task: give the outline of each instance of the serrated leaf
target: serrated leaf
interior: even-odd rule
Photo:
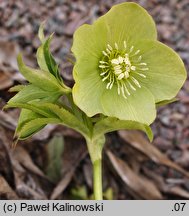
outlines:
[[[81,121],[71,113],[67,110],[62,107],[59,107],[58,105],[51,103],[44,102],[44,101],[40,103],[38,102],[33,102],[35,101],[28,103],[11,103],[9,106],[9,104],[5,107],[17,107],[26,109],[30,110],[38,115],[40,115],[40,117],[47,118],[53,118],[59,120],[59,123],[72,128],[84,135],[88,135],[89,133],[89,131],[82,121]],[[27,120],[27,116],[24,116],[25,121]],[[30,117],[28,115],[28,117],[30,121]]]
[[[89,132],[88,130],[82,121],[81,121],[75,116],[67,110],[62,107],[59,107],[58,105],[51,103],[46,102],[40,103],[32,102],[32,105],[33,105],[38,108],[46,112],[47,113],[51,113],[54,117],[60,119],[61,123],[66,126],[70,127],[78,131],[83,134],[89,134]],[[21,106],[25,108],[27,107],[28,109],[33,110],[35,109],[36,112],[40,114],[42,113],[40,112],[38,112],[37,109],[36,109],[31,106],[29,106],[22,104],[24,105],[19,105],[21,108]],[[16,105],[15,106],[16,108]]]
[[[22,90],[24,87],[25,89],[25,85],[18,85],[11,87],[9,90],[9,92],[18,92]]]
[[[94,136],[99,136],[99,135],[114,131],[123,129],[132,130],[141,130],[145,132],[151,142],[153,139],[153,133],[150,127],[150,126],[136,122],[132,121],[128,121],[120,120],[116,118],[112,117],[105,117],[105,118],[101,120],[95,124],[93,134],[94,132]]]
[[[23,140],[28,138],[33,135],[33,134],[37,132],[37,128],[38,130],[38,131],[44,127],[45,125],[50,124],[56,124],[60,123],[60,120],[56,118],[38,118],[34,119],[24,124],[24,125],[17,134],[18,138],[18,139]]]
[[[40,114],[35,113],[30,110],[26,109],[22,109],[20,114],[17,127],[15,133],[15,135],[18,134],[24,125],[32,120],[34,120],[34,119],[42,117]]]
[[[52,33],[46,40],[44,39],[40,47],[38,48],[37,53],[37,60],[38,64],[40,67],[42,71],[46,71],[46,72],[51,74],[56,80],[64,90],[64,92],[71,92],[71,89],[65,85],[60,75],[59,69],[59,65],[56,62],[53,56],[50,51],[50,45],[53,35]]]
[[[39,38],[42,44],[45,40],[44,31],[44,26],[45,22],[42,22],[39,28],[38,35]]]
[[[61,79],[58,67],[58,65],[57,65],[55,60],[50,52],[50,43],[52,39],[52,35],[53,36],[52,34],[45,42],[43,48],[45,60],[48,68],[51,74],[53,74],[57,79],[58,80],[61,82],[62,82],[62,79]]]
[[[54,182],[56,183],[60,178],[61,176],[61,164],[62,160],[61,158],[64,148],[64,141],[63,136],[57,134],[51,139],[47,146],[48,159],[48,163],[46,172],[48,177]]]
[[[42,89],[32,84],[29,85],[25,86],[22,89],[21,87],[19,88],[20,90],[17,94],[8,101],[8,104],[15,103],[26,103],[30,101],[36,100],[36,99],[40,100],[42,99],[46,100],[55,101],[63,94],[59,92],[51,92],[45,91]],[[14,90],[18,90],[18,86],[16,89],[12,89]],[[52,99],[49,99],[50,98]]]
[[[39,106],[41,105],[37,105],[33,103],[13,103],[11,104],[6,106],[6,108],[14,107],[26,109],[33,111],[33,112],[38,114],[44,117],[51,118],[58,118],[58,116],[53,113],[42,107]]]
[[[41,70],[47,71],[51,73],[60,83],[63,83],[59,72],[58,65],[52,55],[50,51],[50,45],[52,38],[53,34],[49,36],[47,40],[43,41],[43,42],[39,48],[38,47],[37,54],[37,60],[39,67],[40,65]]]
[[[74,129],[78,131],[82,134],[84,135],[89,134],[89,132],[85,125],[84,126],[83,122],[78,119],[71,113],[65,109],[55,104],[49,103],[43,103],[44,109],[48,109],[49,110],[55,114],[59,117],[63,124]]]
[[[37,50],[37,51],[36,55],[38,64],[41,70],[48,71],[49,71],[49,70],[46,63],[44,56],[43,47],[45,46],[42,44]]]
[[[15,107],[20,108],[22,108],[22,110],[20,114],[18,124],[15,132],[15,136],[18,136],[19,132],[22,130],[25,125],[35,119],[44,118],[55,118],[60,119],[55,114],[47,110],[43,109],[39,105],[24,103],[10,103],[6,105],[5,108]],[[33,127],[33,131],[32,135],[36,133],[42,129],[42,128],[46,126],[46,124],[42,125],[36,125],[35,130]]]
[[[7,107],[15,107],[22,108],[22,110],[20,114],[18,124],[15,132],[15,136],[19,136],[18,135],[25,125],[33,120],[41,118],[57,118],[59,121],[59,119],[56,115],[51,112],[49,112],[46,110],[41,109],[40,107],[33,104],[29,104],[25,103],[26,104],[20,103],[12,103],[11,105],[7,105]],[[33,127],[33,131],[32,135],[36,133],[46,126],[46,124],[42,125],[41,124],[36,124],[34,129]],[[25,140],[27,138],[26,136]]]
[[[49,92],[57,91],[62,92],[62,87],[57,81],[55,77],[51,74],[45,71],[41,70],[34,69],[29,67],[25,65],[22,59],[22,56],[19,54],[17,58],[19,70],[22,74],[28,81],[36,86],[37,86],[42,89]]]

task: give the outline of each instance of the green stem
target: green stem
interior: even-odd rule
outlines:
[[[93,181],[94,199],[97,200],[101,200],[103,199],[102,192],[102,153],[103,147],[105,143],[105,138],[104,134],[100,136],[98,135],[93,134],[93,137],[89,137],[85,136],[88,148],[88,149],[91,159],[93,166]]]
[[[94,199],[97,200],[101,200],[103,199],[102,194],[102,161],[103,160],[99,159],[95,161],[94,160],[93,167],[93,181],[94,195]]]

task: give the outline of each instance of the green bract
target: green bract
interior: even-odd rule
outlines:
[[[157,32],[153,20],[143,8],[134,3],[123,3],[113,7],[107,14],[101,17],[92,25],[84,25],[78,28],[74,35],[74,40],[72,50],[76,58],[76,63],[74,67],[74,74],[75,84],[73,88],[73,98],[76,105],[90,117],[100,113],[111,117],[115,117],[121,120],[125,120],[139,122],[148,125],[152,123],[156,115],[156,103],[161,105],[161,102],[172,100],[176,95],[186,79],[186,72],[182,61],[178,55],[171,49],[156,40]]]

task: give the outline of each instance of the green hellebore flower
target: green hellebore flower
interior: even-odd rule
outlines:
[[[186,73],[183,62],[180,58],[173,50],[156,40],[157,36],[155,25],[150,15],[141,7],[134,3],[123,3],[112,7],[108,13],[101,17],[92,25],[83,25],[77,29],[74,35],[74,40],[72,50],[76,58],[76,63],[74,67],[74,74],[75,84],[73,90],[73,95],[74,101],[78,107],[86,113],[90,117],[96,114],[101,113],[107,116],[116,117],[122,120],[130,120],[150,125],[156,117],[156,103],[173,99],[181,88],[186,78]]]

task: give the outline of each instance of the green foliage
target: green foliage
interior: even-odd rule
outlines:
[[[105,142],[105,134],[114,131],[122,129],[134,130],[140,130],[146,133],[149,139],[153,140],[153,134],[150,127],[156,116],[156,107],[175,101],[175,97],[179,90],[182,86],[186,78],[186,73],[183,62],[177,54],[170,48],[157,41],[157,33],[154,21],[148,13],[141,7],[134,3],[123,3],[112,7],[108,13],[101,17],[91,25],[84,24],[75,31],[73,43],[72,51],[76,58],[76,62],[74,66],[73,73],[75,83],[73,89],[66,86],[60,75],[59,67],[50,51],[50,44],[53,37],[53,34],[46,38],[43,29],[43,24],[40,26],[38,35],[41,42],[36,54],[39,70],[26,66],[20,53],[17,58],[19,70],[29,83],[26,85],[18,85],[9,90],[18,93],[8,101],[6,108],[15,107],[21,108],[21,112],[15,134],[17,140],[25,139],[33,135],[48,124],[61,124],[74,129],[83,135],[86,140],[89,152],[93,165],[97,162],[94,181],[100,181],[101,175],[100,168],[102,153]],[[52,181],[57,182],[60,177],[61,156],[63,151],[64,143],[63,138],[59,136],[55,136],[48,145],[48,149],[49,161],[47,171],[48,176]],[[73,196],[80,199],[87,199],[87,192],[85,187],[72,189]],[[113,199],[112,189],[108,189],[104,194],[105,199]],[[94,197],[97,199],[102,199],[101,190],[95,187]],[[61,100],[62,95],[68,102]],[[101,181],[96,184],[101,188]]]
[[[109,132],[115,131],[123,129],[132,130],[140,130],[145,132],[151,142],[153,139],[153,133],[150,127],[147,125],[132,121],[128,121],[120,120],[116,118],[112,117],[105,117],[97,122],[94,127],[94,132],[95,136],[99,136]]]
[[[105,190],[107,191],[104,191],[103,196],[105,200],[113,200],[113,192],[112,187],[111,189],[110,187]]]
[[[32,121],[36,119],[41,118],[41,115],[37,113],[31,111],[27,109],[22,108],[19,119],[17,128],[16,129],[14,137],[18,140],[21,140],[26,139],[36,133],[42,129],[45,125],[41,124],[42,125],[33,125],[33,133],[25,131],[25,125],[29,124]],[[25,135],[25,133],[29,134],[30,135]],[[13,107],[12,105],[11,107]],[[18,107],[17,105],[16,107]]]
[[[33,84],[30,84],[26,86],[18,89],[18,87],[17,86],[17,90],[20,90],[19,91],[14,97],[9,100],[8,104],[17,103],[25,103],[36,100],[51,101],[57,101],[57,100],[61,95],[62,93],[54,91],[52,93],[46,90],[44,90],[37,86]]]
[[[56,134],[50,141],[47,146],[48,159],[48,163],[46,171],[47,175],[51,181],[55,182],[55,183],[59,181],[61,177],[62,158],[62,154],[64,150],[64,138],[60,134]]]
[[[60,107],[56,104],[44,102],[44,101],[40,103],[38,102],[32,101],[34,102],[26,103],[11,103],[6,106],[6,108],[12,107],[16,107],[23,108],[23,112],[21,113],[19,123],[16,131],[16,135],[17,135],[19,139],[25,139],[32,135],[47,124],[49,123],[54,124],[62,124],[66,126],[68,126],[76,130],[82,134],[88,136],[89,132],[88,128],[85,127],[84,123],[80,121],[80,120],[67,110],[62,107]],[[27,128],[29,131],[26,137]],[[35,128],[35,123],[36,125],[36,131]],[[27,109],[27,111],[24,110]]]
[[[49,51],[50,49],[50,45],[53,35],[52,33],[45,41],[44,41],[38,49],[37,52],[37,57],[38,65],[40,66],[41,70],[48,71],[62,84],[63,84],[63,80],[61,79],[58,67],[58,65],[52,55]]]
[[[34,69],[25,65],[20,54],[17,58],[19,69],[22,74],[29,82],[27,86],[20,85],[12,88],[9,90],[18,92],[13,98],[9,100],[7,107],[18,107],[31,110],[29,111],[23,111],[19,123],[18,128],[22,128],[25,123],[34,122],[35,118],[40,119],[44,118],[58,121],[81,132],[86,138],[92,142],[99,137],[103,137],[105,133],[120,129],[138,129],[144,131],[151,141],[153,136],[149,126],[154,120],[156,115],[156,107],[168,103],[173,102],[175,96],[186,78],[186,72],[183,63],[178,55],[171,49],[157,41],[157,33],[154,21],[150,15],[141,7],[137,4],[133,3],[123,3],[115,6],[105,15],[101,17],[91,25],[84,25],[78,28],[74,35],[74,39],[72,50],[76,58],[76,63],[74,67],[74,74],[75,84],[72,90],[65,85],[60,75],[58,65],[50,51],[50,44],[54,34],[52,34],[46,38],[43,31],[44,23],[40,26],[38,34],[41,44],[37,51],[36,57],[40,69]],[[70,107],[66,109],[58,107],[59,99],[62,95],[66,95],[70,103]],[[105,117],[94,123],[92,117],[99,113]],[[38,123],[37,131],[45,125]]]
[[[90,198],[89,196],[88,198],[87,190],[86,186],[82,185],[84,186],[79,186],[75,188],[72,188],[71,191],[71,195],[72,199],[77,200],[89,200]]]
[[[51,92],[59,91],[60,92],[64,92],[61,86],[57,81],[55,77],[50,73],[49,72],[36,69],[33,69],[25,65],[22,59],[22,57],[20,53],[17,58],[17,59],[19,70],[22,74],[28,81],[36,86],[37,86],[43,90]]]
[[[39,30],[39,37],[42,43],[37,52],[37,60],[41,70],[31,68],[25,65],[20,54],[17,57],[19,69],[23,76],[29,81],[29,85],[19,85],[14,87],[9,90],[12,92],[18,92],[14,97],[9,100],[6,107],[18,107],[22,109],[19,119],[18,125],[16,130],[15,135],[19,139],[25,139],[31,136],[40,130],[44,127],[49,123],[61,123],[61,119],[51,112],[47,111],[44,107],[44,103],[53,103],[57,102],[61,96],[70,92],[70,88],[65,85],[60,77],[58,66],[55,61],[50,51],[50,44],[52,37],[52,35],[45,40],[43,29],[42,25]]]
[[[50,44],[54,35],[52,34],[46,38],[43,29],[44,23],[40,26],[38,34],[41,44],[38,49],[36,55],[38,64],[41,69],[34,69],[25,65],[20,54],[17,58],[19,69],[23,76],[29,81],[29,85],[18,85],[9,90],[17,93],[14,97],[9,100],[6,107],[18,107],[22,109],[15,135],[19,139],[25,139],[31,136],[40,130],[48,124],[62,124],[76,130],[82,134],[86,139],[90,155],[93,162],[101,157],[101,152],[105,142],[105,138],[104,134],[121,129],[126,129],[130,130],[134,129],[144,131],[151,141],[153,138],[153,134],[149,125],[154,121],[156,114],[156,106],[160,106],[174,101],[174,97],[182,85],[186,77],[186,73],[182,62],[177,54],[169,48],[157,41],[157,34],[154,22],[150,15],[141,7],[134,3],[123,3],[113,7],[108,13],[100,18],[92,25],[84,25],[78,28],[74,35],[74,39],[72,50],[76,58],[76,63],[74,67],[74,74],[75,84],[72,90],[65,85],[60,75],[58,65],[50,51]],[[111,77],[108,84],[104,81],[106,77],[100,75],[109,63],[103,64],[107,60],[114,63],[111,67],[120,67],[113,72],[121,73],[123,66],[118,65],[125,61],[124,67],[126,67],[125,77],[122,81],[122,75],[118,77],[109,73],[108,76]],[[62,95],[66,96],[69,102],[68,106],[59,102]],[[137,61],[140,67],[132,66]],[[135,46],[137,47],[135,53],[132,52]],[[100,113],[100,117],[92,117]],[[112,80],[117,78],[117,84]],[[126,52],[125,57],[121,57]]]

